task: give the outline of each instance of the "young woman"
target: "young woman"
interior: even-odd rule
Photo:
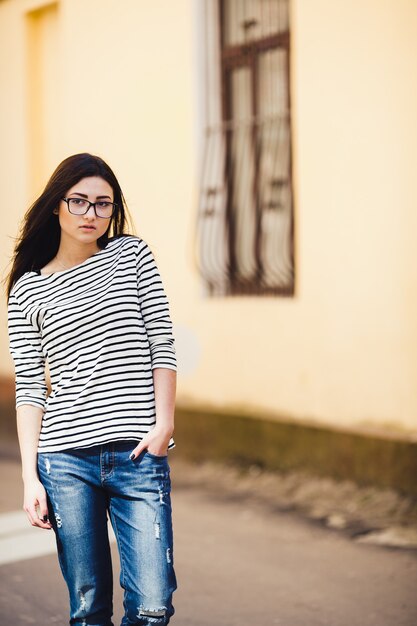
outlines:
[[[68,587],[70,599],[70,624],[112,626],[112,568],[107,526],[107,514],[116,535],[120,559],[125,613],[121,625],[168,624],[173,613],[172,595],[177,586],[174,568],[168,449],[173,447],[174,406],[176,387],[176,360],[169,306],[151,249],[140,237],[126,233],[126,211],[124,197],[114,173],[101,158],[87,154],[78,154],[65,159],[56,169],[43,192],[25,215],[21,237],[16,247],[8,283],[9,347],[15,364],[17,422],[24,486],[24,508],[33,527],[55,530],[59,562]],[[49,369],[52,392],[47,396],[45,364]]]

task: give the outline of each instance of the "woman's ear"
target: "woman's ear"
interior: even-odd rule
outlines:
[[[54,208],[52,212],[57,215],[59,214],[59,210],[58,208]]]

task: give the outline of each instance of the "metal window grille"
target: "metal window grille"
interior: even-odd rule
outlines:
[[[292,180],[289,67],[290,55],[289,0],[205,0],[205,29],[207,101],[206,106],[207,122],[197,224],[197,243],[199,268],[210,295],[292,295],[294,291],[294,226]]]

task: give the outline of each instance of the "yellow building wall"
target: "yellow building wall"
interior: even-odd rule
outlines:
[[[202,12],[199,0],[105,0],[62,0],[53,4],[26,0],[0,1],[0,90],[8,96],[0,99],[0,155],[2,266],[4,276],[20,218],[59,161],[78,151],[91,151],[106,159],[118,175],[139,235],[153,248],[166,286],[176,333],[179,364],[178,403],[208,406],[342,426],[367,426],[417,432],[417,269],[414,239],[417,228],[414,175],[417,170],[417,72],[417,4],[412,0],[315,0],[292,0],[292,101],[295,207],[296,294],[294,298],[260,297],[207,298],[195,265],[194,240],[202,144],[198,141],[203,84],[201,39],[198,35]],[[0,345],[2,375],[12,375],[13,367],[7,351],[6,308],[2,301]]]

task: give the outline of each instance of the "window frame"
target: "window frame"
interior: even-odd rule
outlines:
[[[219,0],[215,3],[205,0],[206,110],[205,145],[202,169],[197,234],[199,242],[198,264],[209,295],[293,296],[295,292],[294,220],[290,64],[290,23],[278,32],[248,39],[244,42],[225,44],[227,24],[225,18],[226,0]],[[263,103],[260,85],[262,53],[282,49],[286,54],[280,72],[285,100],[268,114],[264,106],[258,109],[258,102]],[[233,71],[242,67],[250,68],[251,87],[244,96],[243,119],[239,113],[233,119],[232,82],[240,79],[233,77]],[[250,178],[245,177],[246,183],[234,184],[233,178],[240,163],[247,163]],[[283,225],[273,217],[274,211],[284,209]],[[275,170],[275,158],[283,158],[282,167]],[[248,160],[238,150],[248,150]],[[247,23],[257,25],[248,15]],[[249,250],[246,264],[245,246]],[[243,197],[242,213],[238,212]],[[270,218],[264,211],[272,211]],[[286,9],[291,8],[288,0]],[[282,156],[275,157],[282,150]]]

